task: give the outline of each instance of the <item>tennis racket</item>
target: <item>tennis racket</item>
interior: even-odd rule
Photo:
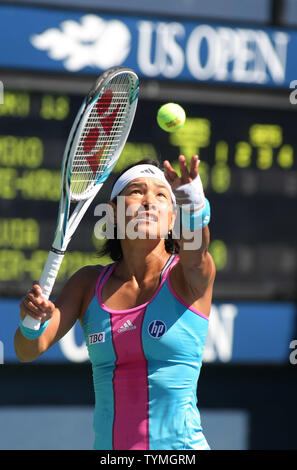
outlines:
[[[129,134],[137,107],[139,88],[139,79],[133,70],[122,67],[117,67],[108,70],[100,76],[84,100],[79,110],[72,127],[65,148],[61,171],[61,190],[56,230],[53,243],[39,281],[43,297],[48,299],[52,290],[68,244],[89,206],[116,164]],[[36,330],[40,329],[40,321],[28,315],[22,320],[25,327]],[[70,203],[76,201],[76,205],[70,215]]]

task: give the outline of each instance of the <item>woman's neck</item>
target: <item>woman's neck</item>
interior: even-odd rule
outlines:
[[[122,260],[118,264],[116,271],[117,271],[117,275],[124,279],[128,280],[133,278],[140,284],[148,279],[159,276],[164,265],[170,256],[165,249],[164,240],[149,240],[156,243],[147,243],[148,240],[123,240],[121,241],[123,256]]]

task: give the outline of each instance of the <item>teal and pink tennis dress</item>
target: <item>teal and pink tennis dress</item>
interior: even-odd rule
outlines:
[[[95,396],[95,408],[94,421],[95,441],[94,448],[102,450],[157,450],[210,449],[202,432],[200,416],[197,406],[197,384],[201,367],[208,326],[208,318],[181,300],[174,291],[170,282],[170,271],[178,260],[178,256],[171,256],[162,271],[158,289],[149,301],[131,309],[114,311],[103,304],[101,296],[102,287],[114,270],[116,263],[107,266],[101,271],[96,286],[96,292],[85,313],[82,325],[92,367]]]

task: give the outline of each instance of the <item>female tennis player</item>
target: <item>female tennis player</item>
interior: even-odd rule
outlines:
[[[54,303],[42,298],[40,287],[36,282],[20,303],[21,320],[28,314],[42,321],[39,338],[30,339],[30,333],[21,323],[15,335],[15,348],[18,358],[25,362],[34,360],[65,335],[79,319],[82,326],[92,366],[95,395],[95,414],[94,419],[95,449],[113,450],[157,450],[210,449],[203,434],[196,395],[208,325],[215,274],[214,263],[208,251],[210,210],[209,203],[205,197],[198,170],[200,161],[197,156],[192,157],[189,169],[184,155],[179,160],[180,178],[167,160],[162,171],[154,161],[143,161],[125,170],[116,181],[112,189],[110,205],[115,210],[122,196],[125,207],[124,225],[137,227],[138,238],[123,236],[107,241],[106,250],[115,262],[106,266],[87,266],[75,273],[66,284]],[[173,227],[177,225],[177,207],[181,207],[180,239],[175,241]],[[118,217],[115,221],[115,233],[120,230]]]

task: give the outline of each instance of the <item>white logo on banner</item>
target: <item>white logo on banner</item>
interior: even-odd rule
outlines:
[[[106,21],[96,15],[89,14],[82,17],[80,23],[73,20],[67,20],[61,23],[60,28],[51,28],[46,30],[42,33],[31,36],[30,40],[33,46],[38,49],[47,51],[50,58],[54,60],[62,60],[66,69],[70,71],[77,71],[87,66],[105,69],[123,63],[130,51],[131,43],[131,35],[127,26],[122,22],[118,20],[112,20]]]
[[[88,358],[88,352],[87,347],[85,341],[79,346],[76,341],[75,334],[75,326],[73,326],[64,337],[60,339],[59,344],[62,352],[65,357],[69,360],[73,362],[77,362],[78,363],[86,361]]]
[[[59,28],[50,28],[39,34],[34,35],[29,39],[35,48],[46,51],[52,60],[61,60],[68,71],[78,71],[87,66],[103,69],[122,64],[129,55],[132,45],[132,34],[138,69],[146,76],[153,77],[163,76],[168,79],[178,78],[186,68],[194,80],[226,82],[233,82],[265,84],[271,80],[279,85],[284,82],[286,74],[288,45],[290,41],[290,35],[282,31],[274,31],[270,34],[263,30],[246,28],[214,26],[199,24],[188,33],[185,24],[177,22],[138,20],[131,31],[124,22],[116,19],[106,20],[94,14],[83,15],[80,21],[66,20],[61,23]]]
[[[209,321],[209,326],[203,359],[204,362],[212,362],[216,360],[223,362],[227,362],[231,361],[232,357],[233,345],[234,323],[235,318],[238,312],[238,310],[236,306],[232,304],[223,304],[219,306],[212,305]]]

